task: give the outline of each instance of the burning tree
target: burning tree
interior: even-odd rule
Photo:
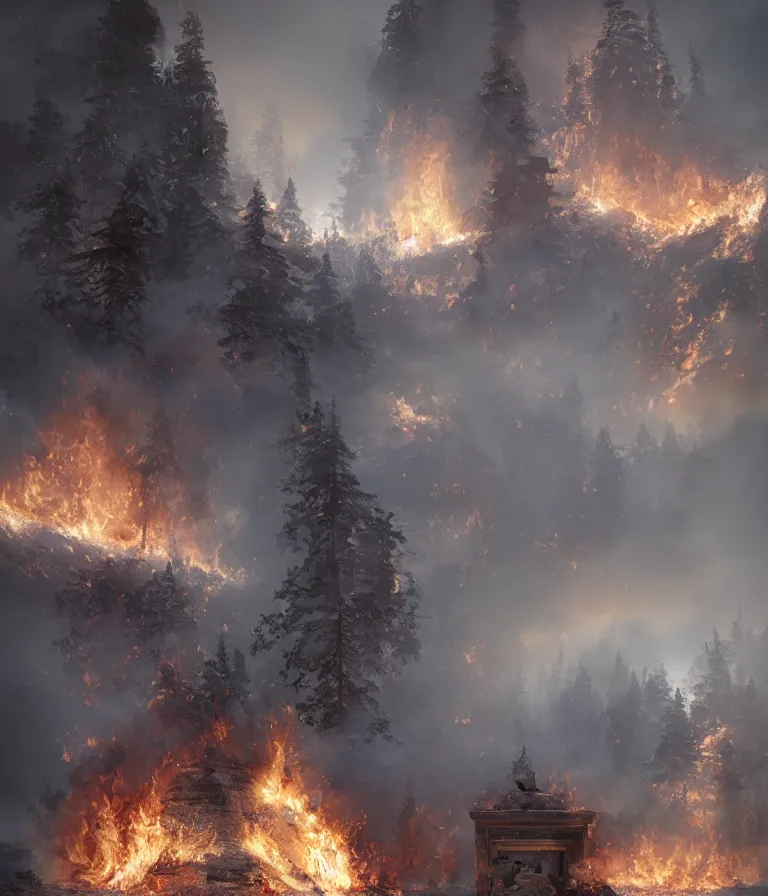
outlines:
[[[296,706],[306,724],[321,732],[347,730],[354,710],[365,710],[376,715],[368,734],[389,737],[389,722],[380,709],[378,679],[419,654],[419,643],[416,637],[417,586],[411,576],[400,570],[404,535],[392,525],[392,515],[384,512],[373,495],[363,492],[350,466],[354,456],[341,433],[335,405],[328,420],[318,403],[312,411],[301,416],[282,446],[294,467],[283,489],[294,500],[286,506],[287,520],[282,531],[294,549],[306,552],[302,563],[292,568],[274,599],[285,603],[285,609],[263,617],[254,630],[253,653],[271,648],[276,642],[288,642],[282,650],[283,662],[282,678],[302,696]]]

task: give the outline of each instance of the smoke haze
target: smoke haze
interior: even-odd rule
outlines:
[[[389,775],[399,800],[409,777],[417,778],[420,799],[442,801],[457,812],[487,784],[502,781],[524,730],[542,766],[551,770],[562,761],[544,718],[551,672],[561,654],[563,680],[572,679],[583,659],[603,694],[618,652],[637,674],[665,663],[672,686],[688,687],[692,665],[716,626],[724,635],[740,612],[745,629],[764,629],[768,526],[768,420],[764,385],[746,393],[702,389],[693,402],[673,404],[632,392],[639,364],[632,340],[609,335],[612,313],[630,317],[636,296],[621,280],[627,265],[618,251],[615,280],[601,282],[600,300],[565,327],[520,335],[513,348],[497,351],[453,328],[443,310],[425,302],[408,313],[409,338],[392,338],[376,376],[319,364],[314,372],[323,401],[335,396],[361,481],[401,523],[408,538],[407,564],[420,581],[422,657],[383,689],[398,744],[342,752],[322,742],[309,744],[334,779],[374,789]],[[206,601],[199,623],[201,645],[212,651],[223,625],[233,645],[248,653],[251,628],[271,605],[292,556],[274,546],[283,519],[279,483],[287,470],[275,447],[291,418],[279,384],[250,391],[223,369],[211,320],[191,328],[186,310],[197,302],[216,307],[224,300],[222,283],[210,279],[157,288],[149,314],[148,356],[140,360],[124,349],[82,357],[67,336],[31,304],[28,273],[15,267],[18,220],[0,221],[2,387],[0,465],[4,483],[18,476],[23,457],[47,453],[39,438],[65,399],[98,386],[123,443],[143,438],[155,405],[163,404],[174,427],[182,467],[197,487],[230,567],[247,571],[247,585],[230,582]],[[276,102],[283,120],[287,159],[307,221],[318,231],[329,224],[328,209],[342,194],[336,177],[369,110],[368,80],[388,0],[197,1],[230,135],[230,155],[247,157],[266,104]],[[46,776],[56,785],[66,780],[62,752],[94,725],[107,732],[126,709],[127,696],[106,701],[100,713],[83,711],[65,692],[66,676],[51,643],[64,632],[53,597],[87,556],[87,548],[46,547],[16,560],[16,534],[3,541],[4,593],[0,615],[0,717],[6,732],[0,765],[0,839],[17,837]],[[690,42],[700,57],[722,127],[751,166],[764,163],[768,121],[763,95],[768,63],[761,42],[768,26],[768,10],[761,0],[724,5],[716,0],[659,0],[661,24],[677,77],[686,82]],[[556,478],[570,457],[590,455],[598,428],[609,425],[614,444],[625,456],[643,422],[660,444],[671,421],[687,453],[700,446],[706,468],[680,466],[679,495],[652,473],[632,481],[626,501],[639,521],[570,556],[567,538],[577,539],[584,517],[559,526],[565,503]],[[100,4],[36,0],[4,14],[4,50],[0,57],[0,118],[24,122],[36,95],[53,96],[78,124],[86,30]],[[566,54],[592,50],[603,17],[599,0],[528,0],[522,6],[528,35],[521,63],[541,118],[561,99]],[[487,63],[491,3],[448,1],[447,45],[469,47],[456,62],[450,54],[441,62],[458,101],[470,103]],[[253,689],[265,712],[275,711],[290,694],[276,676],[275,658],[249,660]],[[165,60],[170,59],[186,3],[157,2],[166,30]],[[561,401],[571,376],[583,390],[585,427],[578,426]],[[395,402],[402,395],[427,422],[393,421]],[[584,782],[598,781],[606,756],[599,750],[582,767]],[[661,526],[646,521],[667,500],[675,504]],[[463,246],[454,255],[464,272],[474,270]]]

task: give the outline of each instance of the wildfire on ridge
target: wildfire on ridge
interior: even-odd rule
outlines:
[[[690,236],[719,224],[723,224],[723,235],[717,254],[723,256],[736,254],[742,239],[755,233],[768,196],[768,186],[764,174],[752,173],[737,182],[704,174],[696,162],[687,157],[677,165],[663,155],[644,146],[638,139],[615,137],[608,149],[599,152],[582,146],[587,137],[585,129],[565,129],[554,136],[556,164],[573,186],[575,198],[596,214],[624,213],[632,216],[635,226],[649,235],[656,245]],[[576,168],[568,162],[573,158],[579,158]]]
[[[4,484],[0,490],[0,523],[13,533],[23,534],[35,529],[48,529],[63,537],[92,545],[106,552],[141,551],[150,556],[168,556],[177,550],[191,563],[205,572],[225,576],[213,559],[204,556],[197,543],[194,523],[180,514],[176,518],[173,506],[177,496],[169,495],[152,507],[140,473],[134,464],[136,449],[129,445],[123,450],[117,445],[103,416],[87,403],[76,413],[58,415],[40,436],[44,451],[41,456],[29,456],[24,459],[17,476]]]

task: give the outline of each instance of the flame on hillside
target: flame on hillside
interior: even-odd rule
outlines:
[[[118,446],[103,415],[86,403],[77,413],[58,415],[40,436],[43,452],[25,458],[16,476],[5,483],[0,491],[0,522],[13,533],[24,534],[34,529],[47,529],[64,537],[92,545],[106,552],[141,551],[150,556],[167,556],[178,549],[194,565],[207,572],[223,575],[212,560],[204,557],[195,542],[192,520],[175,517],[174,506],[177,495],[168,494],[163,500],[150,501],[144,481],[135,464],[137,451],[133,446]]]
[[[729,255],[737,251],[742,239],[756,233],[768,193],[768,185],[763,174],[754,173],[737,182],[704,174],[694,160],[686,158],[676,165],[663,155],[646,147],[637,139],[615,137],[607,151],[594,151],[583,146],[587,130],[572,129],[559,132],[554,139],[557,166],[571,179],[576,198],[595,214],[625,213],[632,216],[634,224],[658,245],[676,239],[681,239],[720,224],[724,228],[718,254]]]
[[[295,893],[315,894],[318,888],[329,896],[342,896],[359,884],[348,839],[349,832],[328,822],[321,813],[317,798],[313,801],[305,791],[303,782],[298,775],[285,776],[286,744],[276,739],[271,745],[271,762],[254,781],[250,790],[250,810],[258,812],[258,822],[246,822],[243,831],[243,845],[246,851],[270,870],[270,882],[275,889],[287,889]]]
[[[757,849],[749,846],[741,848],[725,841],[722,811],[723,752],[729,741],[729,731],[723,726],[703,739],[699,746],[699,758],[688,781],[678,786],[660,786],[656,788],[658,824],[646,826],[630,844],[607,843],[578,870],[578,876],[586,880],[601,880],[620,890],[640,890],[650,893],[695,893],[708,892],[738,884],[753,885],[761,881],[761,858]],[[734,829],[746,816],[746,807],[738,804],[739,817],[728,821],[729,835],[735,835],[737,843],[740,832]]]
[[[445,122],[438,117],[432,118],[423,129],[415,127],[408,116],[404,117],[391,112],[387,127],[382,138],[381,152],[394,171],[389,190],[389,213],[393,221],[402,252],[425,252],[437,245],[451,245],[463,241],[460,215],[456,206],[456,186],[451,167],[451,146]]]
[[[235,855],[253,860],[264,883],[264,892],[344,895],[360,884],[345,829],[327,820],[317,802],[304,791],[304,783],[292,764],[288,772],[285,740],[277,736],[268,747],[268,762],[246,770],[251,782],[242,793],[231,792],[227,800],[232,824],[221,823],[220,807],[208,812],[204,808],[185,824],[168,807],[178,775],[197,763],[209,763],[213,742],[225,748],[229,733],[228,726],[218,726],[194,745],[171,751],[148,781],[131,784],[123,767],[104,774],[95,774],[77,785],[56,818],[59,849],[56,878],[63,884],[96,890],[127,890],[143,885],[152,885],[153,877],[184,866],[204,866],[219,857]]]

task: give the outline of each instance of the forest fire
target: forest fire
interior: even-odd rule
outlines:
[[[151,556],[166,557],[177,553],[189,558],[189,562],[206,572],[223,574],[212,560],[205,558],[195,542],[194,526],[181,510],[183,487],[168,457],[168,471],[160,471],[154,458],[145,458],[140,450],[129,444],[120,449],[103,414],[85,402],[75,413],[58,415],[40,436],[43,448],[42,456],[31,455],[24,460],[17,476],[4,484],[0,493],[0,518],[8,529],[18,534],[36,529],[45,529],[106,551],[139,551]]]
[[[390,162],[397,158],[396,172],[390,184],[389,197],[389,210],[402,251],[423,253],[437,245],[450,245],[462,240],[460,216],[456,208],[456,187],[451,167],[451,147],[445,122],[438,118],[432,118],[424,128],[415,128],[409,120],[402,121],[393,111],[382,139],[382,153]],[[398,149],[395,144],[405,140],[403,148]]]
[[[638,141],[615,138],[608,152],[590,152],[572,176],[576,198],[597,214],[603,215],[618,212],[631,215],[637,227],[649,235],[656,244],[683,238],[719,224],[723,225],[723,236],[719,251],[724,256],[733,253],[740,238],[756,233],[766,201],[766,180],[762,174],[751,174],[736,183],[706,175],[697,164],[688,157],[676,165],[660,153],[650,150]],[[567,154],[574,151],[563,144],[562,154],[567,169]]]
[[[191,747],[171,749],[147,782],[130,784],[132,777],[140,782],[139,767],[132,775],[123,768],[130,761],[125,757],[116,769],[77,783],[55,822],[60,851],[54,876],[63,884],[86,890],[130,890],[142,884],[161,890],[161,878],[175,869],[222,865],[241,869],[252,862],[265,888],[272,892],[344,894],[360,885],[345,831],[324,819],[318,799],[309,797],[293,764],[289,770],[285,740],[278,734],[268,746],[268,762],[249,766],[234,759],[226,744],[228,733],[214,730]]]
[[[638,833],[623,835],[618,830],[609,842],[598,846],[595,855],[587,861],[581,872],[583,876],[606,881],[619,890],[634,890],[652,893],[701,893],[738,885],[755,885],[763,879],[764,856],[759,845],[751,841],[748,831],[748,808],[740,801],[737,783],[730,768],[732,748],[729,729],[722,726],[698,744],[698,757],[688,781],[673,785],[656,785],[655,790],[656,805]],[[729,808],[724,815],[721,796],[730,789]]]

